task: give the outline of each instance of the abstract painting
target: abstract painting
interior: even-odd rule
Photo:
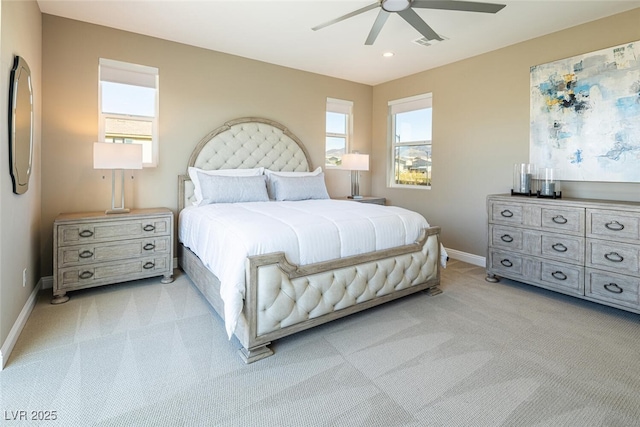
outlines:
[[[537,166],[554,168],[558,179],[576,181],[597,181],[640,182],[640,41],[625,44],[570,58],[531,67],[530,72],[530,162]]]

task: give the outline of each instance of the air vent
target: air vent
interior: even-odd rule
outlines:
[[[412,41],[414,43],[426,47],[434,45],[443,42],[435,39],[433,40],[429,40],[425,37],[421,37]],[[443,40],[444,41],[449,39],[445,36],[439,35]]]

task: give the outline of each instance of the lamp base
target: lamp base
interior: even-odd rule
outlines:
[[[105,214],[118,214],[129,213],[130,211],[130,209],[126,208],[115,208],[113,209],[109,209],[105,211]]]
[[[348,198],[353,199],[363,199],[363,196],[359,195],[353,195],[351,196],[347,196]]]

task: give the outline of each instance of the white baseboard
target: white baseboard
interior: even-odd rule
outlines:
[[[474,265],[481,267],[486,267],[486,258],[477,255],[471,254],[453,249],[445,248],[450,258],[465,262]]]
[[[52,289],[53,287],[53,276],[46,276],[41,279],[42,285],[41,289]]]
[[[0,371],[3,369],[16,343],[18,338],[28,319],[37,301],[37,296],[43,285],[45,279],[41,279],[37,283],[16,320],[1,348],[0,349]]]

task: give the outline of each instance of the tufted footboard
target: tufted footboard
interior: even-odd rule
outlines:
[[[242,344],[241,355],[247,364],[271,355],[272,351],[267,347],[271,341],[351,314],[412,293],[428,289],[432,295],[439,293],[440,265],[439,227],[432,227],[424,230],[420,238],[414,244],[382,251],[304,266],[298,266],[288,263],[283,253],[279,253],[249,257],[247,261],[247,290],[244,311],[244,318],[236,334]]]

